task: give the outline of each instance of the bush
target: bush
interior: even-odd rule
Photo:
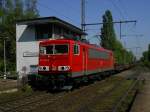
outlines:
[[[18,79],[18,86],[19,90],[21,90],[23,92],[32,92],[32,90],[31,86],[28,85],[28,80],[26,76],[24,76],[20,79]]]
[[[145,66],[149,68],[150,68],[150,62],[146,60],[144,61],[143,62],[144,66]]]
[[[21,87],[21,91],[26,92],[32,92],[32,90],[31,86],[30,86],[27,84],[26,84]]]

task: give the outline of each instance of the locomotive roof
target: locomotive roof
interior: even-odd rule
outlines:
[[[23,24],[30,25],[43,24],[50,23],[60,25],[64,27],[68,28],[73,31],[79,34],[84,35],[88,35],[81,30],[81,29],[67,22],[56,17],[52,16],[53,17],[45,17],[32,19],[18,20],[17,19],[17,24]]]
[[[91,44],[85,43],[81,41],[76,41],[69,39],[56,39],[52,40],[45,40],[40,42],[40,44],[45,45],[43,44],[48,44],[50,42],[65,42],[63,43],[68,42],[66,43],[73,42],[74,43],[75,42],[80,44],[81,45],[89,46],[91,48],[99,49],[103,50],[107,52],[112,52],[112,51],[104,48],[100,46],[98,46]]]

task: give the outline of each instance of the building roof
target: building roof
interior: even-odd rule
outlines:
[[[46,17],[31,19],[21,20],[17,20],[17,22],[15,23],[19,24],[34,25],[39,24],[43,24],[48,23],[57,24],[69,29],[77,33],[82,35],[86,35],[86,33],[85,33],[79,28],[67,22],[56,17],[52,16],[53,17]]]

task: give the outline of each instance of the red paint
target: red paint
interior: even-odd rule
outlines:
[[[54,55],[40,54],[39,57],[39,66],[49,66],[50,70],[48,71],[39,71],[40,74],[45,74],[58,73],[62,73],[66,72],[69,73],[78,72],[89,71],[93,71],[99,69],[107,69],[114,68],[114,59],[112,51],[104,49],[105,48],[98,47],[93,45],[80,42],[72,40],[58,39],[60,40],[48,40],[40,42],[40,46],[46,46],[54,44],[68,44],[69,46],[69,50],[68,54],[58,55]],[[109,57],[106,61],[106,59],[90,59],[88,53],[88,51],[90,48],[95,49],[101,52],[101,51],[105,51],[105,52],[109,53]],[[59,71],[56,69],[57,70],[52,70],[52,68],[58,68],[58,66],[70,66],[70,70],[66,71]],[[79,51],[81,52],[77,55],[74,55],[73,52],[75,43],[76,45],[77,43],[80,47]]]

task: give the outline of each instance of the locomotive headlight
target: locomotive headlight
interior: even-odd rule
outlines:
[[[40,71],[49,71],[49,66],[39,66],[38,69]]]
[[[66,71],[70,70],[70,66],[58,66],[58,71]]]

